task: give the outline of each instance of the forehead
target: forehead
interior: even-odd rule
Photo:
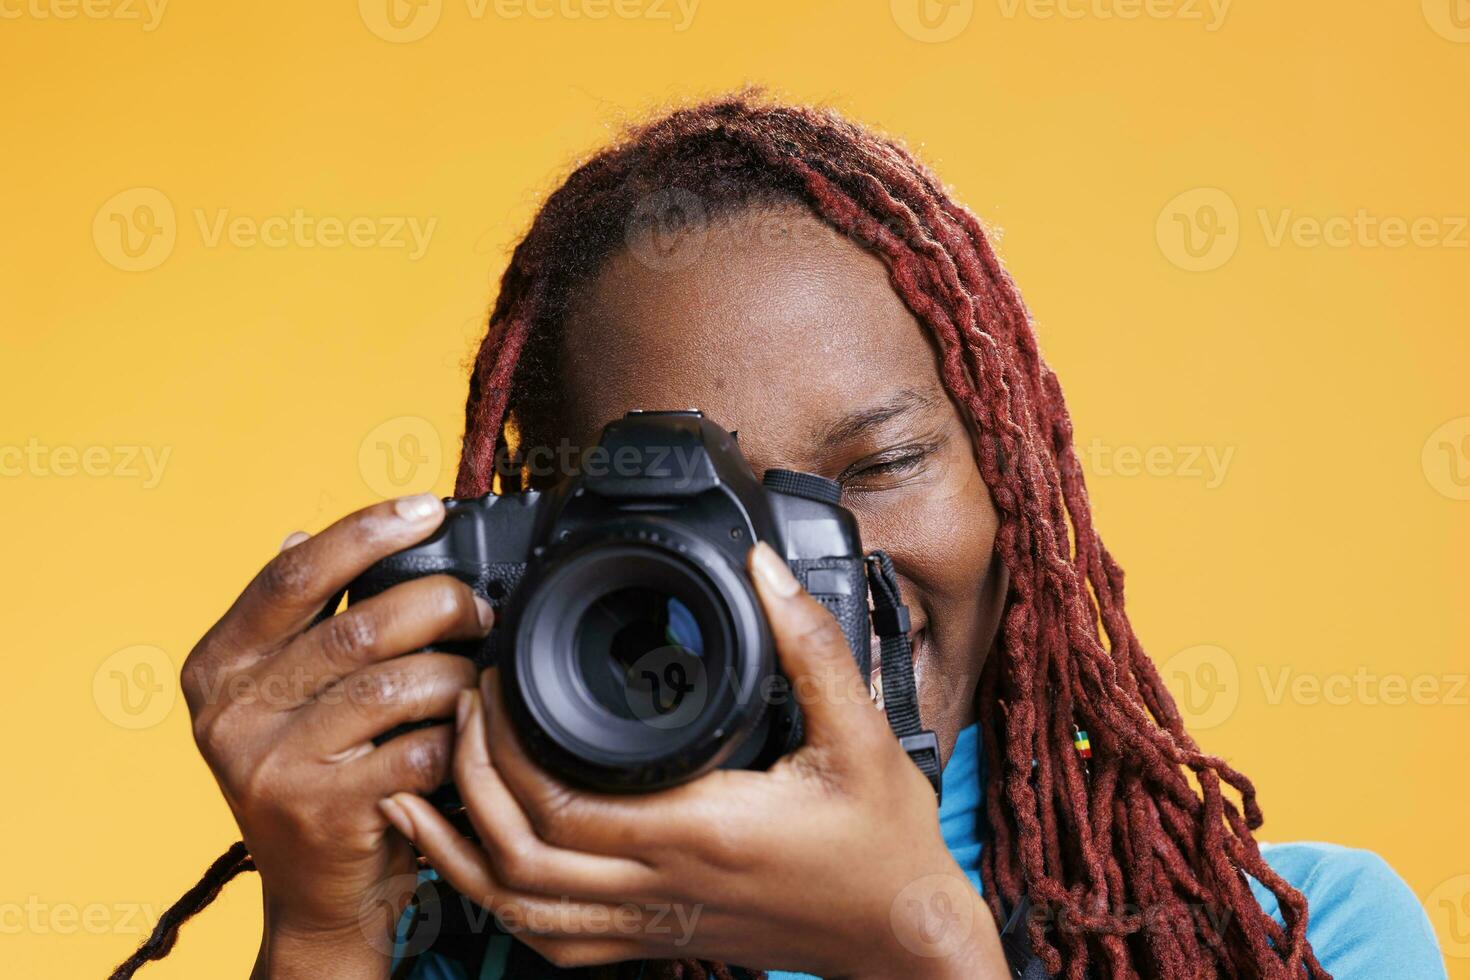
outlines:
[[[562,369],[567,385],[564,418],[576,443],[594,439],[602,424],[634,408],[661,409],[699,408],[725,428],[739,431],[742,448],[756,467],[809,465],[822,453],[824,434],[841,418],[907,391],[944,400],[932,340],[889,285],[886,267],[876,258],[803,210],[791,208],[745,213],[669,239],[637,241],[613,258],[584,292],[566,326]]]

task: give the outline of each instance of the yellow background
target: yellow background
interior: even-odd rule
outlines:
[[[140,940],[144,927],[234,836],[231,820],[193,746],[171,675],[193,643],[289,530],[313,529],[395,487],[450,489],[468,356],[508,248],[559,174],[628,118],[665,101],[759,81],[795,98],[825,101],[908,139],[994,228],[1069,394],[1101,530],[1129,574],[1133,621],[1210,745],[1255,777],[1267,816],[1265,840],[1324,839],[1382,852],[1430,907],[1455,976],[1470,977],[1466,553],[1470,553],[1470,341],[1467,337],[1470,10],[1463,0],[1358,4],[1238,0],[1220,12],[1199,0],[933,3],[923,21],[913,3],[700,1],[687,21],[671,0],[583,6],[441,0],[387,18],[384,4],[174,1],[155,23],[139,0],[0,0],[0,364],[0,446],[45,449],[41,463],[11,453],[0,487],[4,805],[0,809],[0,968],[6,976],[102,976]],[[144,977],[244,976],[258,939],[258,883],[245,877],[185,931],[176,954]],[[221,213],[255,222],[300,211],[305,216],[436,221],[425,254],[374,244],[331,246],[310,236],[276,247],[208,235]],[[1310,222],[1359,214],[1421,223],[1419,241],[1388,247],[1368,231],[1314,246]],[[118,218],[165,232],[136,257],[122,251]],[[156,486],[125,446],[170,453]]]

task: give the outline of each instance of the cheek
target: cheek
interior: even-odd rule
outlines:
[[[881,548],[890,554],[905,585],[907,602],[923,611],[932,636],[946,646],[970,647],[968,640],[981,625],[986,579],[991,570],[998,519],[986,486],[966,445],[946,452],[931,479],[887,493],[874,494],[852,506],[861,526],[865,549]]]

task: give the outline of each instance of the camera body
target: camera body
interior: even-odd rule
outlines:
[[[799,582],[834,615],[864,678],[871,664],[868,585],[856,520],[840,505],[838,484],[810,474],[771,469],[758,481],[731,433],[691,410],[631,413],[607,426],[577,473],[549,490],[446,501],[447,518],[432,537],[371,567],[349,588],[349,602],[359,601],[408,579],[445,572],[464,581],[497,609],[497,624],[484,643],[445,647],[499,667],[508,711],[528,753],[548,770],[578,785],[605,791],[649,791],[692,779],[716,767],[765,768],[802,742],[801,716],[779,667],[770,631],[747,572],[746,555],[756,541],[764,541],[784,557]]]

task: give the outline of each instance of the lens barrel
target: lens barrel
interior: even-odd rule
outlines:
[[[524,586],[525,601],[504,626],[514,639],[502,666],[507,703],[528,750],[546,769],[577,784],[608,791],[645,791],[683,782],[741,755],[742,764],[760,752],[746,743],[754,732],[769,730],[768,701],[778,671],[769,631],[747,578],[726,554],[671,522],[646,519],[601,526],[593,538],[562,542]]]

